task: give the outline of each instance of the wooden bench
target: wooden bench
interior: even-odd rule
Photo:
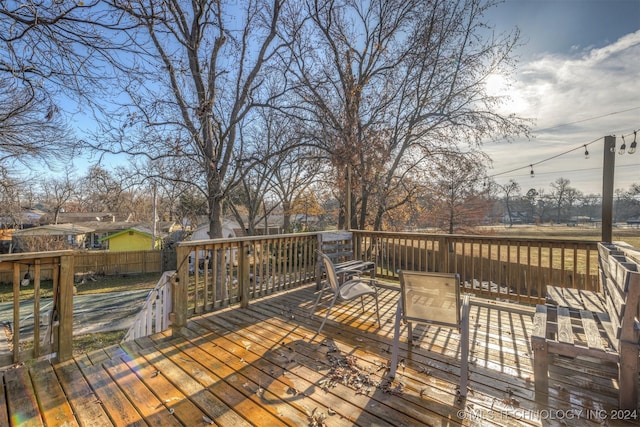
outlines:
[[[598,243],[601,293],[547,286],[548,305],[537,305],[531,342],[536,393],[537,398],[548,395],[548,353],[571,357],[584,356],[617,363],[618,367],[619,401],[620,409],[637,409],[638,395],[640,343],[640,275],[638,263],[625,253],[625,249],[616,245]]]
[[[345,273],[361,272],[370,272],[372,278],[375,278],[375,263],[370,261],[354,260],[353,234],[348,231],[319,232],[317,236],[318,242],[318,251],[328,256],[334,265],[338,276],[343,282]],[[316,265],[316,282],[319,290],[324,270],[323,263],[319,253]]]

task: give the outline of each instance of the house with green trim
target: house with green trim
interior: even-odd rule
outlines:
[[[156,232],[155,241],[152,246],[153,235],[152,230],[147,227],[141,226],[135,226],[107,236],[99,240],[106,249],[115,252],[149,250],[162,248],[163,236]]]

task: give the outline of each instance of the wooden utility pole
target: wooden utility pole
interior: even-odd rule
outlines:
[[[352,199],[352,171],[350,163],[347,167],[346,200],[345,215],[346,215],[344,227],[345,230],[350,230],[352,227],[351,219],[352,213],[352,205],[351,207]]]
[[[153,209],[152,216],[153,214],[152,225],[152,235],[151,250],[156,250],[157,222],[157,185],[155,182],[153,185]]]
[[[615,136],[605,136],[604,141],[603,174],[602,207],[602,242],[612,242],[613,212],[614,180],[616,145],[616,140]]]

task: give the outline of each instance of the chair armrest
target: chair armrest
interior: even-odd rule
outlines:
[[[363,270],[359,269],[337,269],[336,272],[336,274],[343,274],[347,273],[355,275],[363,273]]]

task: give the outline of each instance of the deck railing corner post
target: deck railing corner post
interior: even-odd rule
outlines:
[[[74,257],[72,253],[60,255],[60,266],[59,285],[58,290],[59,294],[55,303],[57,305],[59,322],[57,338],[57,360],[62,362],[71,358],[73,353],[73,305],[74,271]]]
[[[172,329],[177,331],[186,326],[188,314],[189,273],[189,265],[190,249],[187,247],[178,246],[177,251],[177,270],[171,281],[172,285],[171,289],[173,306],[171,315]]]

